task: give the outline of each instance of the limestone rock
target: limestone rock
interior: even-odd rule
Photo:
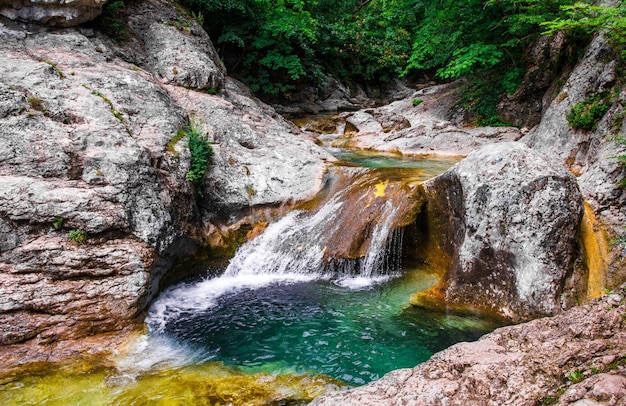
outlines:
[[[141,51],[145,53],[140,63],[143,67],[161,78],[165,83],[197,89],[204,89],[214,91],[223,88],[226,72],[208,35],[194,19],[182,16],[171,3],[160,0],[148,0],[130,4],[128,11],[129,28],[133,31],[134,36],[142,41],[143,45]],[[137,54],[136,50],[129,50],[129,54]]]
[[[440,300],[452,308],[465,306],[485,310],[515,321],[526,320],[537,316],[555,314],[560,310],[561,287],[572,268],[577,252],[578,230],[582,215],[582,200],[575,178],[565,170],[551,164],[539,154],[520,143],[502,143],[487,146],[475,151],[445,173],[423,184],[428,201],[430,224],[426,225],[436,241],[435,246],[424,249],[447,271],[437,287],[411,299],[417,305],[423,301]],[[441,263],[441,257],[449,259],[447,263]]]
[[[1,15],[13,20],[21,20],[53,26],[67,27],[74,26],[93,19],[101,14],[103,6],[107,0],[75,0],[71,1],[61,0],[5,0],[0,3],[0,15]]]
[[[623,364],[626,347],[626,323],[622,315],[626,312],[625,292],[622,288],[619,293],[622,299],[620,306],[609,306],[605,300],[598,300],[590,304],[574,308],[555,317],[539,319],[521,325],[504,327],[484,336],[477,342],[457,344],[435,355],[428,361],[413,368],[394,371],[375,382],[344,392],[324,395],[310,403],[315,406],[332,405],[392,405],[449,406],[476,405],[494,406],[509,405],[536,405],[549,398],[558,399],[558,405],[621,404],[626,397],[626,369]],[[579,371],[583,380],[574,386],[567,380],[571,373]]]
[[[459,89],[459,82],[447,85],[432,86],[414,93],[409,97],[375,109],[366,109],[351,113],[344,113],[338,117],[345,122],[345,136],[349,140],[342,145],[360,149],[370,149],[407,155],[465,155],[484,145],[497,142],[518,140],[523,135],[518,129],[506,127],[485,127],[473,128],[460,126],[450,121]]]
[[[259,205],[268,205],[311,198],[323,186],[323,178],[328,162],[334,161],[333,156],[303,136],[298,129],[280,117],[269,107],[241,91],[239,84],[228,78],[224,98],[191,91],[178,87],[168,87],[171,96],[191,114],[194,120],[213,143],[213,161],[206,179],[206,208],[215,211],[234,212],[238,209]]]

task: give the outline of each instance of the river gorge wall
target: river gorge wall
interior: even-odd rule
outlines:
[[[0,15],[29,21],[0,20],[0,244],[0,355],[6,366],[53,359],[69,340],[125,330],[142,320],[144,310],[159,291],[161,279],[174,263],[208,246],[227,247],[232,236],[230,224],[257,223],[265,218],[250,208],[277,207],[311,199],[326,186],[328,167],[336,160],[312,138],[251,95],[244,85],[228,77],[205,30],[183,10],[166,0],[131,1],[127,9],[129,39],[118,43],[91,25],[63,28],[93,18],[93,7],[78,2],[68,16],[90,9],[86,19],[35,17],[48,15],[41,8],[60,6],[36,2],[13,2],[9,13],[0,8]],[[545,100],[541,123],[532,129],[464,127],[454,116],[455,84],[429,87],[388,105],[344,114],[345,146],[411,155],[472,155],[449,172],[421,186],[420,198],[427,202],[417,213],[417,225],[437,226],[437,218],[450,219],[450,224],[441,224],[441,233],[425,246],[443,254],[421,257],[443,267],[440,283],[428,293],[412,298],[413,304],[474,308],[518,321],[558,313],[626,281],[623,257],[624,192],[616,184],[625,174],[614,157],[624,150],[604,134],[624,135],[625,90],[619,87],[615,63],[607,59],[608,43],[598,35],[557,95]],[[615,361],[623,339],[623,293],[606,320],[598,309],[607,303],[574,310],[567,322],[544,321],[558,326],[578,323],[577,313],[595,308],[578,324],[582,330],[610,322],[609,350],[596,352]],[[180,132],[192,126],[213,142],[214,158],[199,194],[187,180],[190,153]],[[566,119],[567,113],[590,94],[610,89],[618,94],[595,131],[573,130]],[[404,386],[413,393],[425,373],[400,372],[379,383],[389,388]],[[599,260],[596,293],[590,294],[591,254],[597,250],[588,239],[605,248],[606,260]],[[506,340],[524,341],[520,328]],[[579,333],[580,341],[592,342],[597,336]],[[586,233],[579,228],[584,212],[587,226]],[[489,397],[493,388],[471,396]],[[527,339],[538,344],[546,339],[538,336]],[[62,28],[31,24],[33,20]],[[389,393],[392,398],[403,399],[400,392]],[[566,365],[574,369],[580,359]]]

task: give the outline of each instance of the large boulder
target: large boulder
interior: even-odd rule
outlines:
[[[454,406],[469,405],[483,405],[487,406],[552,404],[565,405],[617,405],[626,403],[626,370],[623,365],[626,351],[625,293],[622,289],[590,304],[572,309],[556,317],[540,319],[520,325],[500,328],[473,343],[460,343],[434,355],[430,360],[413,368],[393,371],[377,381],[348,391],[325,395],[310,403],[315,406],[334,405],[386,405]]]
[[[62,0],[5,0],[0,3],[0,15],[1,15],[13,20],[22,20],[52,26],[68,27],[77,25],[93,19],[100,15],[103,7],[107,0],[76,0],[72,1]]]
[[[427,231],[426,242],[423,246],[423,257],[444,273],[437,287],[412,296],[412,304],[426,306],[434,304],[451,309],[477,309],[515,321],[557,313],[561,308],[561,292],[577,254],[578,232],[582,215],[582,200],[575,178],[561,167],[552,165],[541,155],[520,143],[503,143],[486,146],[474,152],[445,173],[423,184],[427,204],[421,227]]]

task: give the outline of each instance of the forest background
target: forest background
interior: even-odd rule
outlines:
[[[208,31],[229,74],[247,84],[256,95],[266,100],[273,97],[288,98],[290,93],[308,86],[322,85],[330,75],[344,84],[381,84],[401,77],[410,82],[448,81],[464,77],[468,79],[463,98],[464,107],[473,114],[477,125],[506,125],[498,115],[496,107],[503,95],[514,93],[522,83],[527,67],[534,62],[529,57],[529,50],[541,35],[565,31],[569,45],[568,61],[560,61],[566,66],[580,57],[594,32],[605,29],[609,31],[617,57],[623,64],[626,33],[626,1],[607,2],[611,6],[597,6],[572,0],[311,0],[182,0],[192,11],[192,16]],[[115,13],[124,8],[124,0],[115,0],[106,6],[103,20],[110,31],[122,31],[115,24]]]

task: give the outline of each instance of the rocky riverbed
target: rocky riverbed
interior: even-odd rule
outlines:
[[[162,0],[131,1],[125,13],[129,39],[115,41],[87,22],[99,14],[103,1],[70,2],[9,1],[0,7],[0,96],[0,357],[5,372],[31,362],[58,361],[64,357],[110,351],[133,327],[141,325],[146,309],[174,264],[208,249],[230,249],[255,224],[271,219],[274,209],[311,199],[327,185],[329,168],[336,158],[226,73],[205,30],[177,4]],[[624,152],[607,134],[624,136],[625,89],[618,87],[616,64],[606,58],[608,43],[600,34],[558,91],[545,94],[540,124],[532,128],[492,127],[477,128],[465,125],[457,107],[459,83],[398,91],[403,99],[378,108],[371,107],[338,115],[342,146],[408,155],[470,155],[447,173],[415,189],[424,204],[411,227],[427,241],[415,254],[440,270],[440,282],[434,290],[413,298],[413,304],[486,311],[516,322],[563,311],[626,281],[624,234],[626,194],[616,184],[625,174],[614,156]],[[563,404],[620,403],[624,398],[624,291],[619,290],[592,304],[575,308],[562,315],[500,330],[474,344],[459,344],[415,369],[395,372],[367,387],[318,401],[351,404],[530,404],[553,397]],[[590,93],[614,90],[615,100],[595,131],[572,130],[565,116]],[[199,192],[187,180],[190,153],[183,136],[192,127],[213,143],[214,158]],[[356,108],[360,99],[338,90],[325,92],[327,109]],[[600,261],[588,260],[599,252],[604,246]]]

